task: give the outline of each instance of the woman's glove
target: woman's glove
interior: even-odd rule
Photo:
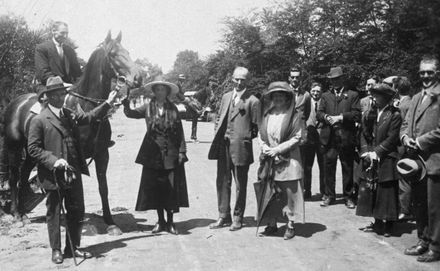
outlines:
[[[178,161],[179,165],[180,165],[188,161],[189,160],[187,156],[186,157],[186,153],[179,153],[179,156]]]

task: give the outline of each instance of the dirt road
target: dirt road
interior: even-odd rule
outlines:
[[[151,231],[156,221],[156,212],[134,212],[141,169],[134,161],[145,131],[144,120],[127,120],[119,110],[112,119],[113,135],[116,145],[110,149],[111,158],[108,175],[110,194],[109,198],[116,222],[124,233],[119,236],[108,236],[105,231],[106,227],[99,216],[101,207],[96,178],[92,169],[92,176],[84,178],[86,212],[86,222],[83,232],[82,246],[95,254],[95,258],[82,262],[79,267],[75,267],[72,259],[66,259],[62,265],[57,266],[52,263],[45,222],[45,204],[40,204],[30,215],[31,225],[10,224],[9,217],[2,217],[2,226],[0,230],[0,270],[53,270],[62,269],[95,270],[388,270],[440,270],[440,262],[432,264],[418,263],[415,258],[403,255],[403,249],[416,241],[414,224],[404,223],[398,225],[396,236],[388,238],[374,234],[360,232],[358,228],[369,223],[370,219],[354,216],[354,210],[347,210],[342,203],[322,209],[318,200],[306,202],[306,225],[296,225],[297,235],[293,240],[283,241],[281,231],[279,237],[256,237],[254,217],[256,210],[255,196],[252,184],[256,178],[256,164],[251,165],[245,219],[246,225],[241,231],[231,232],[227,229],[211,230],[207,227],[217,216],[215,181],[216,163],[206,159],[213,133],[213,123],[199,123],[199,144],[188,143],[188,155],[190,159],[186,166],[190,204],[190,208],[181,210],[176,216],[177,225],[180,235],[160,234],[152,236]],[[318,192],[317,171],[315,166],[313,192]],[[184,122],[184,128],[188,139],[190,130],[190,122]],[[337,190],[341,192],[341,180],[337,185]]]

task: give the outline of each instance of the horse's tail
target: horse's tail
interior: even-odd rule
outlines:
[[[2,117],[0,121],[0,212],[1,214],[1,209],[5,206],[7,199],[8,201],[8,197],[7,195],[10,189],[9,184],[9,174],[8,157],[8,153],[6,144],[5,139],[5,128],[3,116]]]

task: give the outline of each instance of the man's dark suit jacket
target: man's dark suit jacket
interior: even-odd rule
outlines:
[[[67,45],[63,44],[63,48],[64,56],[62,60],[59,55],[54,42],[52,39],[37,45],[35,52],[35,64],[37,77],[41,82],[42,84],[46,85],[46,82],[49,77],[58,76],[62,78],[64,82],[69,83],[74,83],[81,75],[81,71],[75,51]]]
[[[343,118],[341,125],[341,135],[342,145],[345,147],[350,147],[355,145],[356,141],[356,130],[355,123],[360,122],[361,116],[359,97],[357,92],[344,88],[340,96],[336,97],[335,93],[331,91],[323,93],[319,106],[316,118],[324,124],[321,130],[321,136],[320,134],[321,143],[325,146],[330,143],[333,128],[325,117],[327,115],[334,116],[342,114]]]
[[[38,176],[43,188],[47,190],[54,190],[57,188],[54,181],[52,172],[55,162],[61,158],[65,159],[69,164],[78,166],[77,171],[87,175],[89,174],[88,168],[83,156],[80,146],[79,133],[77,125],[89,123],[95,119],[104,117],[110,108],[109,103],[104,103],[92,111],[85,113],[78,113],[74,121],[68,112],[64,110],[66,121],[62,122],[48,107],[44,108],[39,115],[35,116],[31,121],[28,136],[28,150],[29,154],[38,164]],[[75,149],[71,151],[72,146],[66,142],[66,137],[73,137],[75,144]],[[69,157],[72,152],[78,154],[77,161],[69,161]]]
[[[436,83],[438,84],[432,87],[431,94],[427,99],[429,99],[428,103],[422,104],[421,102],[423,98],[422,92],[417,93],[413,98],[400,131],[401,140],[405,136],[409,136],[409,137],[417,140],[420,146],[422,156],[425,160],[428,175],[440,175],[440,83]]]

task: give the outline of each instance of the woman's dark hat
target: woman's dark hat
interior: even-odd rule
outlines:
[[[412,158],[404,158],[398,161],[397,164],[397,170],[403,179],[409,182],[416,182],[424,179],[427,173],[426,166],[424,161],[420,156],[416,156]]]
[[[163,77],[161,76],[156,76],[153,81],[143,86],[146,91],[154,94],[153,89],[154,86],[157,85],[164,85],[170,88],[171,92],[167,95],[173,95],[178,93],[179,91],[179,90],[178,86],[172,83],[165,81]]]
[[[396,92],[393,88],[388,85],[384,83],[381,83],[376,85],[369,91],[373,94],[374,93],[381,94],[385,95],[389,97],[393,97],[396,93]]]
[[[43,95],[44,94],[52,91],[64,89],[64,90],[68,90],[72,85],[73,84],[64,83],[61,77],[60,76],[56,76],[54,77],[50,77],[48,78],[46,83],[46,87],[42,87],[39,93],[38,94],[38,99],[40,99]]]
[[[275,81],[277,82],[272,82],[269,86],[267,91],[263,94],[266,96],[272,94],[270,93],[278,92],[282,92],[287,93],[291,95],[295,94],[294,93],[288,82],[282,81]]]

